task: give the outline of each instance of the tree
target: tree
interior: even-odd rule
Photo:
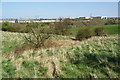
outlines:
[[[32,24],[31,25],[26,25],[29,27],[30,31],[30,32],[24,35],[24,39],[28,41],[27,42],[35,48],[35,49],[40,48],[44,46],[46,45],[44,45],[47,40],[52,36],[51,32],[50,28],[51,29],[50,27],[45,27],[37,26]],[[32,27],[30,26],[32,25]]]
[[[18,23],[18,19],[15,19],[15,23]]]

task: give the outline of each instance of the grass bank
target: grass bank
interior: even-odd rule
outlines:
[[[120,58],[119,53],[118,35],[111,35],[113,36],[101,37],[94,37],[90,38],[90,39],[75,43],[67,46],[63,46],[58,48],[53,48],[38,50],[35,51],[31,50],[27,50],[20,55],[16,57],[13,55],[9,56],[11,57],[6,57],[6,55],[3,55],[2,66],[2,77],[5,78],[57,78],[88,78],[92,77],[97,78],[120,78],[119,76],[120,76],[119,70],[120,68],[120,63],[118,59]],[[15,33],[11,33],[3,32],[3,44],[2,51],[9,53],[7,54],[11,54],[10,52],[14,50],[15,47],[20,45],[23,41],[20,35],[20,34]],[[66,40],[68,38],[62,38],[58,37],[59,40],[64,39]]]

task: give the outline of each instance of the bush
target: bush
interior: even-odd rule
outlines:
[[[3,22],[2,25],[2,31],[7,31],[10,26],[9,22]]]
[[[105,25],[111,25],[118,24],[118,20],[116,19],[110,19],[106,21]]]
[[[70,27],[74,25],[73,24],[69,18],[65,18],[67,19],[60,20],[60,22],[55,22],[54,24],[55,32],[54,30],[55,34],[60,35],[68,35],[68,29],[72,28]]]
[[[101,36],[105,35],[105,29],[102,27],[99,27],[95,28],[96,37],[97,36]]]
[[[10,29],[9,27],[8,31],[13,32],[25,32],[26,28],[24,24],[16,23],[11,23],[10,25]]]
[[[76,36],[76,39],[79,40],[87,39],[93,36],[105,36],[106,35],[105,30],[103,27],[96,27],[98,28],[90,27],[89,28],[87,27],[85,28],[81,28],[78,32]]]
[[[32,48],[33,46],[36,50],[36,48],[40,48],[44,46],[46,41],[52,36],[51,31],[52,31],[50,27],[46,28],[48,27],[42,27],[38,26],[36,27],[32,26],[35,28],[30,28],[30,32],[25,35],[24,36],[25,40],[29,43],[28,44],[32,45]]]
[[[93,36],[94,36],[94,30],[91,28],[87,28],[89,27],[85,28],[81,28],[78,32],[76,36],[76,39],[79,40],[87,39]]]
[[[67,23],[63,22],[55,22],[54,27],[55,25],[55,34],[60,35],[66,35],[67,33],[67,31],[69,27]]]
[[[27,28],[25,24],[15,23],[3,22],[2,25],[2,31],[17,32],[28,32]]]

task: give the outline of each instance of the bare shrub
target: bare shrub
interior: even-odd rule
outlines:
[[[35,27],[33,29],[33,27],[28,29],[30,29],[30,32],[24,35],[24,37],[27,42],[27,43],[33,45],[31,46],[35,48],[39,48],[43,47],[46,41],[50,39],[49,38],[52,36],[51,31],[53,30],[50,30],[50,27],[43,27],[39,26]]]

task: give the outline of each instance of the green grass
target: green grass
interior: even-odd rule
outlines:
[[[117,34],[118,34],[118,25],[104,25],[100,26],[94,26],[97,27],[104,27],[105,28],[105,32],[110,35]],[[77,33],[82,27],[78,28],[73,28],[68,30],[68,32],[72,34],[72,35],[76,35]]]
[[[18,33],[2,32],[0,32],[1,33],[3,37],[2,38],[2,55],[6,55],[13,51],[21,46],[24,42],[22,35]]]
[[[98,78],[118,78],[119,72],[120,71],[116,71],[120,68],[119,66],[120,64],[118,64],[118,57],[119,59],[118,55],[119,53],[118,48],[119,50],[118,41],[117,43],[118,40],[114,38],[115,39],[109,38],[100,38],[96,39],[95,38],[85,41],[76,44],[76,47],[70,49],[69,48],[70,52],[68,52],[69,56],[68,57],[70,61],[69,63],[67,62],[68,63],[63,63],[64,67],[63,66],[63,71],[67,73],[65,75],[65,73],[61,76],[65,78],[67,77],[71,77],[71,76],[75,78],[77,77],[82,78],[80,77],[85,78],[91,77],[90,76],[90,75],[95,77]],[[109,47],[110,45],[111,47],[111,48]],[[73,66],[72,68],[70,67]],[[117,67],[112,67],[115,66]],[[72,50],[72,52],[70,51]],[[78,46],[79,45],[81,46]]]
[[[106,32],[109,34],[118,34],[118,25],[106,25],[102,27],[105,27]]]
[[[89,78],[91,75],[91,77],[100,78],[120,78],[119,75],[120,77],[120,64],[118,59],[120,58],[119,53],[118,35],[111,35],[113,36],[101,37],[94,37],[87,40],[82,41],[75,44],[71,44],[70,46],[65,46],[57,48],[54,48],[39,50],[33,52],[32,50],[26,51],[22,54],[17,57],[12,56],[10,57],[6,57],[6,55],[3,55],[2,66],[2,77],[5,78],[51,78],[55,77],[64,78]],[[23,40],[19,34],[15,33],[13,33],[3,32],[3,41],[4,39],[3,46],[2,50],[10,54],[11,51],[14,51],[15,46],[19,47],[22,44]],[[69,41],[69,38],[67,37],[62,38],[58,37],[58,39],[62,39],[64,40],[68,39]],[[52,75],[54,71],[55,70],[56,71],[56,75]],[[6,46],[12,46],[12,49],[10,49]],[[53,65],[53,61],[55,65],[56,66]],[[55,67],[57,69],[55,69],[53,68]]]
[[[13,52],[19,48],[22,47],[23,43],[24,45],[25,39],[24,41],[23,33],[17,33],[11,32],[13,33],[9,32],[5,32],[1,31],[0,33],[1,33],[3,37],[2,38],[2,55],[7,55],[12,52]],[[69,36],[56,35],[50,39],[57,40],[73,40],[71,39],[70,38]]]
[[[80,29],[81,28],[71,28],[73,29],[69,29],[68,32],[69,33],[73,35],[76,35],[77,33]]]

